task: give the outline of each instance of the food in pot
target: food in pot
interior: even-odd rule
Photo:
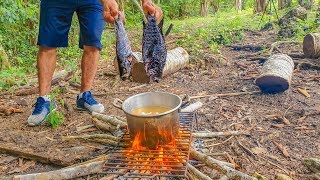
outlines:
[[[172,109],[171,108],[160,106],[146,106],[148,107],[143,107],[135,109],[131,112],[134,115],[140,116],[147,115],[155,115],[163,113],[168,111]]]

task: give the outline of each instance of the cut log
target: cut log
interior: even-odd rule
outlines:
[[[189,55],[186,50],[180,47],[168,51],[166,64],[164,68],[162,77],[164,77],[170,74],[172,74],[186,67],[189,63]],[[143,63],[141,53],[140,53],[135,52],[136,56],[134,57],[137,57],[137,62],[132,64],[132,75],[133,81],[141,83],[148,83],[150,82],[150,78],[148,76]]]
[[[261,75],[257,78],[255,82],[257,86],[261,89],[261,91],[269,93],[275,93],[282,92],[288,89],[291,83],[292,76],[294,68],[294,63],[292,59],[288,56],[284,54],[277,54],[270,56],[266,62],[264,64],[261,71]]]
[[[305,55],[305,57],[313,58],[317,58],[320,57],[320,33],[311,33],[313,34],[308,34],[304,37],[303,46],[303,51]]]
[[[59,170],[46,172],[42,173],[36,173],[32,174],[18,175],[14,176],[13,180],[34,180],[38,179],[49,180],[57,180],[70,179],[74,179],[80,177],[98,173],[103,171],[102,170],[105,162],[105,160],[101,161],[98,161],[86,164],[68,168],[64,168]]]

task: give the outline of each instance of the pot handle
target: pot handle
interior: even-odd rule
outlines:
[[[113,106],[114,106],[119,109],[122,110],[122,106],[123,102],[121,99],[117,98],[115,98],[113,102]]]

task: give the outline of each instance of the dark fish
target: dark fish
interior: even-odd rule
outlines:
[[[151,81],[159,82],[161,80],[163,72],[164,67],[166,63],[167,52],[165,40],[162,30],[163,24],[163,18],[159,25],[157,25],[156,19],[154,16],[148,15],[148,22],[147,24],[143,23],[143,37],[142,56],[146,71]]]
[[[120,76],[122,79],[127,78],[130,76],[131,69],[132,51],[130,46],[130,42],[127,35],[122,19],[119,14],[119,18],[115,21],[114,26],[116,34],[116,51],[118,64],[120,75]]]

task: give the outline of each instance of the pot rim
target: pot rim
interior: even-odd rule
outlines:
[[[123,102],[122,105],[122,110],[127,114],[132,115],[130,116],[141,117],[145,117],[150,118],[162,116],[169,114],[177,110],[181,107],[182,103],[182,99],[177,95],[172,93],[157,91],[153,92],[146,92],[138,94],[135,95],[130,97]],[[154,93],[159,93],[171,95],[177,97],[179,101],[179,104],[174,108],[170,109],[170,110],[159,114],[153,115],[137,115],[130,113],[132,112],[127,112],[124,108],[125,103],[138,96],[146,94],[152,94]]]

